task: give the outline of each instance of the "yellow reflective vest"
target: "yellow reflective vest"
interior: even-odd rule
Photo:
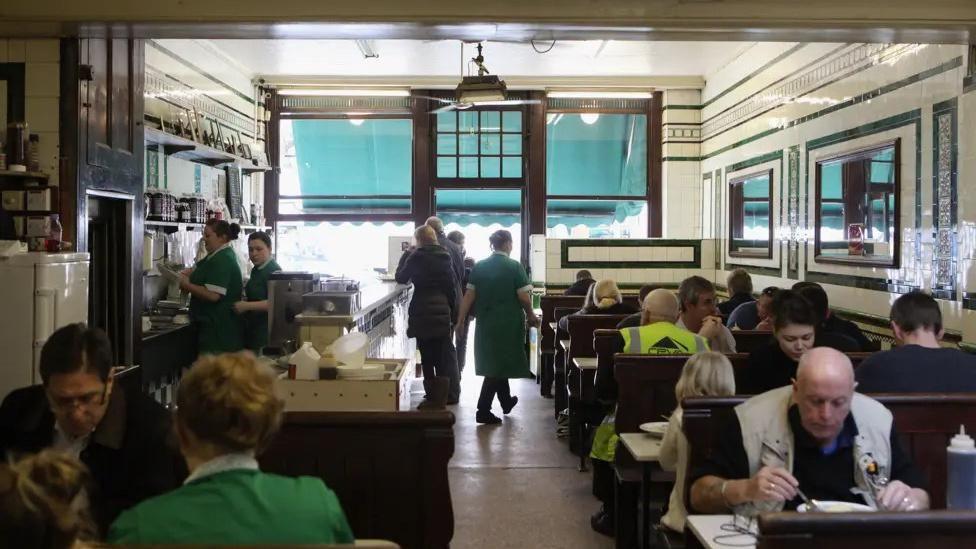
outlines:
[[[638,327],[621,329],[621,334],[624,341],[624,353],[658,355],[671,355],[692,354],[709,350],[708,344],[705,339],[687,330],[668,322],[659,322]]]

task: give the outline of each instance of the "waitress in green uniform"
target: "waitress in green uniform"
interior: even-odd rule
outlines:
[[[477,263],[469,275],[467,288],[457,317],[464,320],[473,308],[475,319],[475,365],[477,375],[484,376],[476,417],[477,423],[498,424],[503,420],[491,413],[493,399],[497,396],[504,414],[508,414],[519,400],[510,393],[509,378],[531,377],[525,346],[526,322],[537,326],[539,321],[532,309],[531,292],[532,286],[522,265],[509,257],[513,247],[512,234],[506,230],[499,230],[491,235],[490,242],[493,252],[492,256]],[[455,325],[457,331],[462,324],[458,321]]]
[[[245,300],[234,303],[234,308],[237,313],[242,315],[244,322],[244,343],[246,348],[257,353],[267,344],[269,335],[268,328],[268,312],[269,308],[268,295],[268,284],[270,273],[283,270],[271,256],[272,242],[270,236],[264,232],[254,232],[248,236],[248,247],[249,257],[254,266],[251,271],[250,277],[244,288]]]
[[[203,232],[203,242],[208,255],[197,262],[194,268],[183,271],[180,281],[180,288],[191,295],[190,308],[191,318],[198,328],[198,351],[200,355],[239,351],[243,349],[242,326],[241,319],[234,311],[233,305],[241,299],[243,282],[241,270],[230,242],[238,237],[240,230],[239,225],[213,219],[207,222]]]

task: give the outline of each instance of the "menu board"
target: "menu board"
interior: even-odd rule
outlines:
[[[227,168],[226,189],[226,199],[231,219],[236,219],[241,221],[245,221],[242,200],[242,181],[240,168],[235,167]]]

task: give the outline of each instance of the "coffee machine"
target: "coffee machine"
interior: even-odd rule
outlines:
[[[318,276],[312,273],[302,272],[288,272],[280,271],[270,274],[269,279],[269,336],[268,345],[269,351],[286,354],[294,351],[299,339],[299,326],[294,317],[303,312],[303,304],[302,295],[314,291],[318,281]]]

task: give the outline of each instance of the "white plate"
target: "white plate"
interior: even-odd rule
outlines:
[[[662,437],[664,436],[667,430],[668,426],[668,422],[650,422],[639,425],[640,430],[646,433],[657,436]]]
[[[821,501],[817,500],[817,505],[822,512],[838,513],[847,512],[874,512],[874,509],[866,505],[848,502],[838,501]],[[808,512],[806,502],[798,506],[797,512]]]

